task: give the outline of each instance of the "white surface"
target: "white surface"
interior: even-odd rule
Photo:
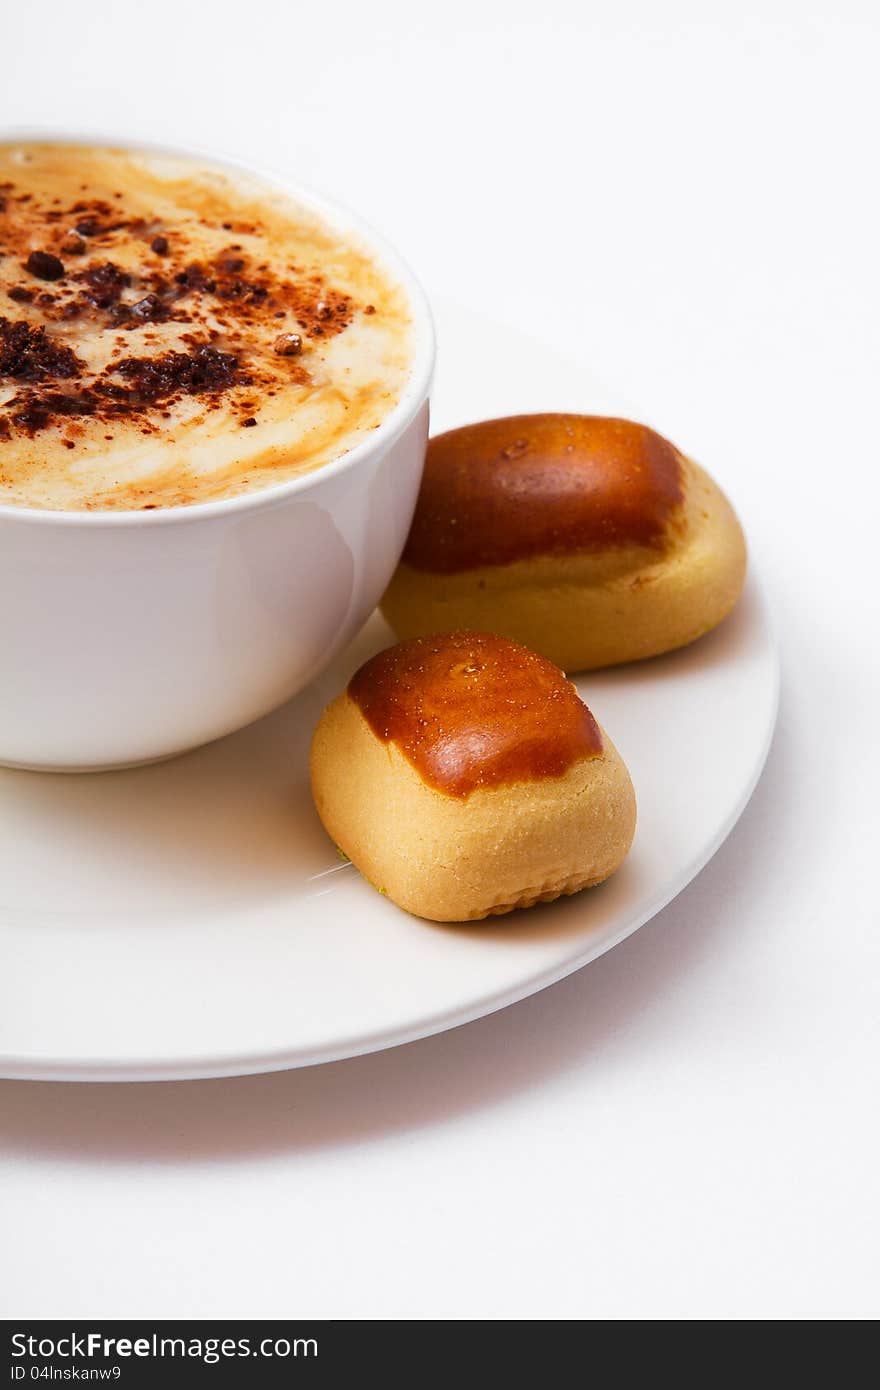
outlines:
[[[255,3],[247,13],[217,3],[210,20],[157,3],[147,26],[133,6],[18,10],[4,18],[4,46],[23,57],[4,74],[2,118],[106,124],[116,110],[140,133],[207,141],[262,155],[341,195],[391,232],[434,296],[456,296],[541,337],[625,394],[646,417],[711,467],[738,504],[773,601],[785,659],[780,720],[766,772],[739,827],[688,891],[627,943],[545,993],[468,1027],[384,1054],[266,1078],[132,1087],[5,1083],[0,1087],[2,1268],[0,1302],[10,1316],[240,1315],[771,1318],[877,1315],[878,916],[874,886],[878,702],[876,545],[877,213],[874,168],[879,20],[871,3],[549,5],[450,3],[428,16],[381,0],[322,11]]]
[[[64,771],[124,767],[156,761],[204,744],[249,724],[302,690],[356,634],[386,588],[405,542],[417,494],[428,428],[428,397],[434,362],[434,328],[422,290],[395,251],[361,227],[357,219],[303,190],[295,179],[266,173],[266,185],[278,184],[343,232],[358,235],[407,292],[413,324],[413,366],[396,405],[370,436],[321,469],[251,494],[180,508],[122,512],[51,512],[0,504],[0,593],[16,595],[0,609],[0,762],[12,767]],[[24,139],[70,132],[47,122],[45,130],[5,132],[8,138]]]

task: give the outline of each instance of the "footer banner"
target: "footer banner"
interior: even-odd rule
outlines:
[[[258,1385],[317,1383],[317,1367],[342,1369],[350,1364],[360,1325],[329,1322],[125,1322],[96,1320],[89,1322],[4,1322],[3,1329],[4,1367],[0,1361],[0,1386],[45,1386],[51,1384],[100,1384],[124,1387]]]

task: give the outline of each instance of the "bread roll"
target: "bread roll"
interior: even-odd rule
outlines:
[[[408,912],[437,921],[472,921],[552,899],[604,881],[620,865],[633,841],[636,809],[631,780],[622,759],[561,671],[540,656],[499,636],[474,633],[456,633],[404,642],[371,658],[323,713],[314,736],[311,753],[312,790],[319,815],[330,836],[370,882]]]
[[[450,431],[432,439],[411,532],[400,564],[383,599],[381,608],[399,638],[457,629],[495,631],[533,648],[567,671],[587,670],[651,656],[688,644],[716,626],[735,605],[744,581],[746,554],[742,531],[728,500],[709,476],[652,429],[621,419],[572,415],[533,415],[490,421]]]

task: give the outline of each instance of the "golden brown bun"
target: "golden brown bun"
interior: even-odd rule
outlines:
[[[457,633],[400,644],[370,660],[323,713],[310,751],[312,790],[317,810],[329,835],[374,886],[411,913],[437,921],[471,921],[555,898],[601,882],[617,869],[630,848],[635,828],[635,796],[625,764],[561,672],[541,657],[505,639],[479,633]]]
[[[454,629],[493,630],[531,647],[568,671],[591,669],[651,656],[688,644],[716,626],[734,607],[745,579],[746,551],[741,527],[727,499],[710,477],[654,431],[632,422],[591,416],[546,415],[514,417],[453,430],[431,441],[414,522],[402,560],[382,600],[382,611],[400,638]]]

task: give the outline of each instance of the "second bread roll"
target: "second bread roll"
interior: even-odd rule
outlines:
[[[652,429],[623,419],[573,415],[534,415],[489,421],[448,432],[430,441],[424,478],[411,531],[401,562],[382,601],[382,611],[400,638],[462,628],[497,632],[529,646],[569,672],[596,668],[656,655],[689,643],[715,627],[733,608],[744,582],[746,555],[743,534],[730,503],[708,474]]]

